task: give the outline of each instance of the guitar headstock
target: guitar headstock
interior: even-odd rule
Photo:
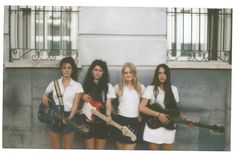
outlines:
[[[225,132],[225,127],[224,126],[216,125],[212,125],[211,128],[214,132],[222,133]]]
[[[126,126],[122,126],[121,130],[123,135],[126,136],[130,137],[132,141],[135,141],[137,138],[135,134]]]

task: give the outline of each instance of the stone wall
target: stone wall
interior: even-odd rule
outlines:
[[[178,87],[182,111],[193,120],[208,124],[220,124],[226,127],[226,133],[216,133],[210,130],[202,128],[192,128],[190,129],[181,124],[177,125],[177,130],[174,150],[230,150],[230,142],[231,88],[231,70],[184,70],[172,69],[172,84]],[[38,121],[37,116],[37,110],[40,102],[40,98],[49,82],[59,77],[58,73],[58,69],[4,69],[3,110],[3,148],[50,148],[50,142],[47,135],[47,130],[46,126]],[[141,82],[146,86],[151,82],[154,70],[144,70],[142,68],[139,72]],[[111,82],[114,85],[119,80],[120,68],[115,69],[110,68]],[[84,141],[82,138],[77,136],[74,148],[84,148]],[[82,83],[87,67],[80,69],[79,78],[79,82]],[[147,149],[146,143],[140,141],[136,149]],[[115,149],[115,144],[112,138],[111,138],[108,144],[108,149]]]

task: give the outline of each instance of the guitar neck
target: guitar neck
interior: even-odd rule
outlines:
[[[194,126],[203,128],[212,129],[212,126],[207,124],[205,124],[198,122],[192,122],[192,123]],[[174,119],[174,122],[177,123],[188,125],[190,122],[186,120],[176,119]]]
[[[93,114],[105,121],[109,120],[107,119],[109,118],[98,111],[94,109],[91,110]],[[122,130],[122,126],[114,121],[112,120],[110,124],[119,129]]]

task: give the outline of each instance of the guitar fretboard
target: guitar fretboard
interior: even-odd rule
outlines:
[[[178,123],[188,125],[190,123],[192,123],[194,126],[203,128],[210,129],[216,132],[224,132],[225,130],[225,128],[223,126],[211,125],[206,124],[198,122],[193,122],[193,121],[191,122],[186,120],[182,120],[177,118],[175,118],[172,120],[176,123]]]
[[[107,117],[96,110],[94,109],[92,109],[92,113],[100,118],[105,121],[109,120],[108,119]],[[112,125],[121,130],[122,130],[122,126],[114,121],[112,119],[111,124]]]

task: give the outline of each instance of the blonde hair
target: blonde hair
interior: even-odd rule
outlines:
[[[129,68],[134,77],[132,81],[132,84],[134,88],[140,97],[142,93],[141,92],[141,87],[138,77],[137,71],[135,65],[133,63],[127,62],[129,63],[125,63],[122,68],[121,73],[122,73],[122,77],[117,89],[117,92],[118,96],[122,96],[123,95],[123,91],[125,84],[125,80],[123,76],[125,72],[125,69],[128,68]]]

